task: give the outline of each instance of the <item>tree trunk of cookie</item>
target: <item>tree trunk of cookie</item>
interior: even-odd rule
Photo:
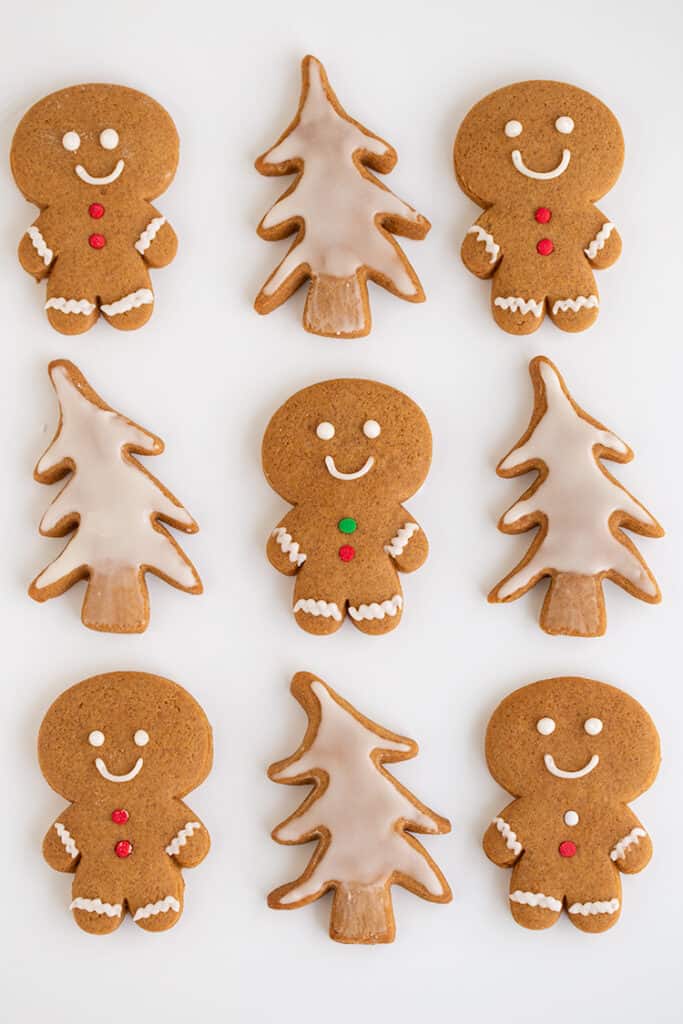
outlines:
[[[605,611],[601,580],[596,576],[573,573],[559,573],[552,578],[541,612],[540,622],[543,629],[548,633],[591,637],[602,636],[605,631]]]
[[[394,924],[390,892],[384,885],[366,886],[350,884],[339,884],[335,890],[331,914],[330,934],[333,939],[340,942],[369,944],[391,942],[394,937]]]
[[[144,580],[136,567],[126,566],[107,573],[93,571],[90,576],[82,610],[82,622],[90,628],[103,631],[127,633],[143,632],[147,625],[149,616],[147,592]]]
[[[370,328],[369,318],[366,311],[365,286],[361,284],[357,275],[346,277],[338,277],[330,275],[319,275],[312,277],[304,310],[304,327],[314,333],[334,337],[343,337],[368,333]]]

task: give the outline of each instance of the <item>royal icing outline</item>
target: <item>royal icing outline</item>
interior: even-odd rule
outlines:
[[[180,913],[180,904],[177,898],[171,895],[169,895],[153,903],[151,902],[138,908],[133,915],[133,920],[136,922],[172,910],[176,913]]]
[[[288,556],[290,562],[300,567],[306,561],[307,555],[300,550],[300,546],[298,542],[294,541],[292,536],[285,527],[277,527],[272,531],[272,536],[284,554]]]
[[[72,859],[75,859],[80,853],[70,832],[61,822],[56,822],[54,825],[55,830],[65,849]]]
[[[584,917],[605,914],[613,914],[617,912],[620,906],[620,900],[616,897],[609,900],[601,901],[590,901],[583,903],[577,902],[568,907],[569,914],[579,915]]]
[[[492,822],[501,836],[504,840],[507,848],[513,852],[518,856],[522,853],[523,849],[522,843],[518,840],[517,835],[506,821],[502,817],[498,816],[492,819]]]
[[[161,228],[166,222],[165,216],[159,216],[151,219],[147,226],[140,235],[138,239],[134,244],[135,249],[142,255],[147,251]]]
[[[114,904],[104,902],[99,898],[93,898],[75,897],[71,902],[69,908],[72,911],[77,909],[86,911],[92,913],[102,914],[111,917],[121,916],[122,910],[122,905],[118,903]]]
[[[554,302],[552,308],[552,314],[556,316],[558,312],[566,312],[570,311],[575,313],[584,308],[599,308],[599,301],[597,295],[593,294],[587,296],[579,295],[575,298],[559,299]]]
[[[616,843],[610,854],[610,859],[614,862],[621,859],[625,859],[628,849],[633,845],[638,845],[641,838],[645,838],[647,834],[646,830],[639,826],[633,828],[630,832]]]
[[[395,617],[402,608],[403,604],[403,600],[401,594],[396,594],[392,598],[379,602],[363,603],[356,607],[349,605],[348,610],[349,615],[354,621],[373,620],[383,620],[386,616]]]
[[[558,913],[562,910],[562,902],[554,897],[546,895],[542,893],[536,893],[529,891],[516,890],[509,894],[509,900],[516,903],[542,909],[546,909]]]
[[[336,602],[328,602],[322,599],[307,598],[307,599],[300,598],[296,602],[293,608],[293,613],[302,612],[309,614],[315,617],[332,618],[338,622],[342,622],[342,615]]]
[[[540,318],[543,312],[544,305],[543,301],[537,301],[532,298],[527,300],[518,296],[497,296],[494,301],[494,306],[498,307],[510,312],[520,312],[525,316],[531,311],[536,318]]]
[[[401,527],[387,545],[384,546],[384,551],[395,558],[400,556],[411,539],[420,529],[418,524],[414,522],[407,522]]]
[[[589,245],[584,251],[585,255],[592,261],[600,250],[601,251],[612,233],[616,227],[614,223],[608,221],[605,222]]]
[[[192,838],[195,832],[201,829],[201,824],[196,821],[189,821],[184,827],[179,830],[169,844],[165,848],[165,852],[170,856],[175,856],[179,853],[180,849],[186,845],[189,838]]]
[[[497,261],[500,251],[500,247],[495,241],[492,234],[487,231],[480,225],[475,224],[468,229],[466,234],[476,234],[476,238],[477,242],[485,242],[485,252],[491,255],[490,263],[493,264]]]
[[[35,224],[27,229],[27,233],[37,253],[42,259],[45,266],[48,267],[52,261],[54,255],[53,251],[47,244],[39,228]]]
[[[143,305],[154,303],[154,294],[150,288],[142,288],[125,295],[119,299],[111,303],[100,305],[101,312],[108,316],[112,317],[126,313]]]

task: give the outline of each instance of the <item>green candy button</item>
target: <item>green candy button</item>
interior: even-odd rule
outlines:
[[[357,528],[357,523],[355,519],[351,517],[343,517],[338,523],[338,529],[345,534],[353,534]]]

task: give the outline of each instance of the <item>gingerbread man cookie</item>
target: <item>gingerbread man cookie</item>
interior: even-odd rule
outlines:
[[[30,108],[16,129],[11,150],[11,167],[16,182],[26,199],[42,210],[19,244],[19,263],[37,282],[47,278],[46,313],[52,326],[65,335],[87,332],[101,313],[115,328],[129,330],[142,326],[152,314],[154,298],[148,269],[166,266],[176,255],[177,239],[171,225],[150,202],[170,187],[178,162],[178,137],[172,118],[155,100],[133,89],[108,84],[77,85],[49,95]]]
[[[515,799],[494,818],[484,837],[484,852],[496,865],[513,868],[509,895],[511,914],[519,924],[535,930],[554,925],[564,906],[573,925],[586,932],[602,932],[614,925],[620,915],[622,900],[620,873],[632,874],[643,870],[652,855],[652,840],[628,804],[652,785],[660,764],[659,736],[648,714],[632,697],[614,687],[590,679],[570,677],[543,680],[518,689],[502,702],[491,717],[486,733],[486,757],[491,774]]]
[[[401,504],[418,490],[426,477],[431,459],[431,433],[425,415],[411,399],[391,387],[367,380],[343,379],[319,383],[294,394],[273,416],[264,435],[262,450],[264,474],[273,489],[295,507],[282,519],[269,538],[266,554],[274,567],[286,575],[296,575],[292,610],[299,625],[309,633],[328,634],[338,630],[347,612],[355,626],[365,633],[380,634],[395,629],[402,615],[403,596],[397,573],[417,570],[427,558],[428,544],[423,530]]]
[[[572,333],[589,327],[598,316],[599,296],[592,271],[609,267],[620,257],[621,241],[614,223],[593,204],[617,182],[623,163],[624,147],[621,129],[612,112],[593,95],[568,84],[550,81],[527,81],[496,90],[475,105],[465,118],[454,141],[455,176],[464,192],[485,211],[466,233],[462,246],[462,259],[468,269],[479,278],[492,278],[491,307],[496,324],[511,334],[528,334],[538,329],[546,311],[555,325]]]
[[[115,672],[89,678],[64,691],[45,714],[37,740],[41,770],[52,788],[70,802],[49,829],[43,843],[43,855],[52,869],[73,874],[71,909],[76,922],[84,931],[99,934],[115,931],[128,909],[136,924],[148,931],[163,931],[174,925],[182,914],[184,885],[181,869],[197,866],[209,852],[210,840],[205,826],[181,798],[204,782],[212,765],[212,732],[202,708],[182,687],[161,677],[137,672]]]

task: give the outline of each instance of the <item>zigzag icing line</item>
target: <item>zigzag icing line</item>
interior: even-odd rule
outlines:
[[[417,523],[409,522],[400,528],[391,540],[389,544],[384,546],[384,551],[394,557],[400,556],[411,538],[420,529]]]
[[[96,309],[95,305],[86,299],[67,299],[63,297],[52,297],[47,300],[44,309],[54,308],[65,314],[78,314],[89,315]]]
[[[553,316],[559,312],[557,311],[566,312],[570,310],[577,313],[581,308],[595,308],[599,306],[598,296],[592,294],[589,296],[578,295],[575,299],[569,298],[561,300],[556,300],[552,308]]]
[[[562,905],[561,901],[553,897],[545,895],[541,893],[535,893],[527,891],[516,890],[509,895],[510,901],[522,904],[558,912],[562,909]]]
[[[56,822],[54,827],[66,851],[73,859],[79,855],[79,851],[70,833],[62,823]]]
[[[633,844],[638,845],[640,839],[647,835],[646,831],[640,827],[635,827],[624,837],[616,843],[610,854],[611,860],[615,862],[619,859],[624,859],[628,848]]]
[[[619,908],[620,904],[617,898],[606,901],[600,901],[581,903],[574,903],[568,909],[569,914],[577,914],[583,916],[591,916],[601,914],[614,914]]]
[[[158,914],[167,912],[171,909],[178,913],[180,909],[179,901],[174,897],[170,895],[153,903],[149,903],[137,909],[132,917],[135,922]]]
[[[522,843],[518,841],[516,833],[511,828],[507,822],[502,817],[494,817],[493,822],[506,843],[507,848],[511,850],[517,855],[521,853],[523,849]]]
[[[594,259],[598,251],[602,250],[606,242],[615,228],[615,225],[611,222],[606,222],[598,232],[595,237],[584,251],[586,255],[590,260]]]
[[[474,225],[468,229],[467,234],[476,233],[478,242],[485,242],[485,248],[486,252],[491,254],[491,263],[495,263],[498,257],[500,251],[500,247],[495,241],[492,235],[486,231],[479,225]]]
[[[143,288],[131,293],[127,294],[120,299],[110,304],[104,304],[100,307],[103,313],[109,316],[116,316],[146,304],[153,303],[154,299],[153,292],[149,289]]]
[[[35,225],[28,228],[27,233],[32,243],[38,254],[43,260],[45,266],[49,266],[53,258],[53,251],[48,247],[40,230]]]
[[[278,527],[273,531],[272,535],[281,549],[283,553],[289,555],[289,561],[301,566],[306,559],[306,554],[300,551],[299,543],[294,541],[292,537],[284,527]]]
[[[192,837],[195,831],[201,828],[201,823],[194,821],[187,823],[175,836],[165,849],[165,852],[170,856],[177,855],[180,849],[187,844],[187,839]]]
[[[94,913],[103,914],[109,917],[121,916],[122,910],[121,904],[112,904],[102,901],[98,898],[91,899],[81,897],[77,897],[72,900],[69,910],[79,909]]]
[[[521,311],[524,316],[531,311],[537,318],[541,316],[543,311],[543,303],[532,299],[526,300],[521,297],[510,296],[503,297],[498,296],[494,301],[494,305],[503,309],[514,312]]]
[[[299,610],[317,617],[321,616],[325,618],[331,617],[337,621],[341,621],[342,617],[341,613],[336,603],[313,599],[298,599],[292,611],[296,614]]]
[[[134,246],[141,255],[145,253],[161,228],[166,223],[166,219],[163,215],[152,219],[139,237]]]
[[[349,614],[354,621],[371,620],[381,620],[387,615],[394,617],[402,607],[402,598],[400,594],[380,603],[375,602],[368,604],[362,604],[357,608],[350,605],[348,609]]]

